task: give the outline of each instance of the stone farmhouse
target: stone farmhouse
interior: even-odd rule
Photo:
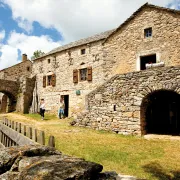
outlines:
[[[180,134],[180,48],[180,11],[156,6],[146,3],[134,13],[122,24],[118,28],[84,39],[59,47],[36,59],[32,62],[27,59],[26,55],[23,55],[23,62],[14,66],[0,71],[0,83],[4,85],[0,88],[0,92],[5,94],[1,97],[5,96],[9,97],[9,111],[14,110],[26,113],[29,111],[33,112],[37,112],[40,98],[45,98],[47,112],[57,113],[60,98],[63,97],[65,102],[65,112],[66,116],[72,116],[76,117],[75,125],[113,131],[122,134],[128,134],[143,135],[148,133],[167,134]],[[17,83],[18,90],[12,91],[10,87],[13,83]],[[3,106],[2,99],[1,101],[1,107]]]

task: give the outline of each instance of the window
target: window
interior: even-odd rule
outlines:
[[[81,49],[81,55],[85,54],[86,52],[86,50],[85,49]]]
[[[30,67],[27,67],[27,71],[30,71]]]
[[[140,70],[145,70],[146,68],[146,64],[151,64],[156,63],[156,54],[152,54],[154,55],[142,56],[140,58]]]
[[[87,80],[87,68],[83,69],[81,69],[79,70],[80,74],[80,80],[83,81]]]
[[[50,63],[50,59],[48,59],[48,65]]]
[[[52,75],[48,75],[50,76],[47,76],[47,86],[51,86],[52,84]]]
[[[145,38],[152,37],[152,28],[148,28],[144,30],[144,36]]]

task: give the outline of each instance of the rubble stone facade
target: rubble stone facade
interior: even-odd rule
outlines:
[[[158,91],[167,91],[174,92],[180,95],[180,66],[176,67],[170,67],[158,68],[149,70],[130,73],[124,74],[116,75],[97,89],[88,94],[87,99],[88,105],[87,112],[85,112],[85,115],[79,116],[77,120],[76,125],[87,127],[91,127],[95,129],[102,130],[106,130],[113,131],[120,134],[132,134],[137,135],[146,134],[145,110],[146,106],[143,104],[146,99],[148,95]],[[180,128],[180,121],[178,126]]]

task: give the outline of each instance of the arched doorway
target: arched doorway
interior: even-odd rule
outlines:
[[[16,100],[13,95],[10,94],[6,92],[2,92],[1,94],[0,92],[0,103],[1,101],[0,106],[0,112],[3,113],[11,112],[17,110],[15,109],[16,105]]]
[[[141,106],[141,130],[142,134],[157,134],[176,135],[180,135],[180,95],[173,91],[163,90],[158,90],[160,91],[155,91],[144,98],[142,103]]]

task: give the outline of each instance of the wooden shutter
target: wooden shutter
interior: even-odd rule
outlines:
[[[92,67],[88,67],[87,70],[87,79],[88,81],[92,81]]]
[[[78,70],[76,69],[74,70],[73,71],[73,81],[74,83],[78,83]]]
[[[51,84],[54,88],[56,85],[56,75],[54,74],[52,74]]]
[[[43,76],[43,86],[45,89],[46,85],[46,76]]]

